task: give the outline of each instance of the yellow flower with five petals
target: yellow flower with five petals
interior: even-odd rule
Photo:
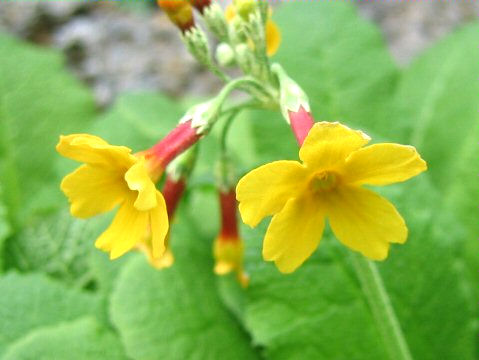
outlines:
[[[123,146],[114,146],[109,144],[101,138],[86,134],[74,134],[61,137],[56,149],[61,155],[74,160],[85,163],[64,178],[61,184],[61,188],[68,198],[71,204],[70,210],[73,216],[80,218],[87,218],[110,211],[119,206],[118,212],[107,230],[102,233],[95,243],[96,247],[110,253],[111,260],[117,258],[146,241],[150,243],[153,257],[160,258],[165,249],[164,240],[168,230],[168,220],[165,201],[161,193],[157,190],[148,173],[144,157],[138,157],[131,154],[131,149]]]
[[[262,166],[250,172],[241,179],[237,186],[237,198],[240,203],[239,208],[243,221],[254,228],[265,216],[274,215],[265,235],[263,246],[263,256],[266,261],[274,261],[280,272],[289,273],[297,269],[318,247],[327,218],[334,234],[343,244],[373,260],[382,260],[387,257],[390,243],[404,243],[407,238],[407,228],[403,219],[390,202],[372,191],[361,187],[363,185],[385,185],[404,181],[426,170],[427,166],[414,147],[390,143],[382,143],[363,147],[371,139],[360,131],[355,131],[339,123],[319,122],[312,127],[299,152],[302,163],[295,161],[276,161]]]

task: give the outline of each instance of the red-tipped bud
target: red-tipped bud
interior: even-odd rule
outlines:
[[[281,66],[276,63],[271,66],[271,71],[276,75],[280,85],[279,94],[279,100],[281,111],[285,119],[290,125],[299,144],[301,146],[314,123],[314,119],[311,115],[308,97],[298,84],[291,78],[287,74]]]
[[[311,114],[307,111],[301,106],[297,112],[289,111],[288,112],[291,127],[299,145],[301,146],[303,143],[310,130],[314,124],[314,120]]]
[[[184,33],[195,25],[193,15],[192,7],[189,1],[185,0],[157,0],[158,5],[165,11],[172,23],[173,23]]]
[[[157,181],[161,176],[167,165],[176,157],[181,153],[196,143],[202,136],[197,134],[197,130],[192,125],[192,121],[187,121],[181,123],[159,142],[151,148],[139,154],[145,156],[145,157],[150,175],[154,181]]]
[[[219,196],[220,200],[221,218],[221,229],[218,236],[215,240],[214,245],[214,256],[216,261],[214,270],[216,274],[223,275],[234,271],[240,284],[245,288],[248,284],[249,280],[243,269],[243,258],[244,248],[243,243],[239,236],[237,220],[237,204],[235,190],[230,190],[226,192],[220,191]]]

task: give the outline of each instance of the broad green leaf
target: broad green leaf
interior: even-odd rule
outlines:
[[[108,298],[115,285],[120,272],[129,259],[131,254],[127,254],[115,260],[110,260],[108,253],[95,249],[90,250],[87,262],[88,264],[88,270],[93,281],[95,288],[103,295]]]
[[[0,278],[0,354],[5,350],[6,346],[40,326],[50,326],[62,321],[69,321],[88,315],[99,317],[103,316],[99,297],[81,291],[70,289],[59,283],[39,274],[23,275],[15,273],[8,273]]]
[[[99,117],[90,131],[96,135],[102,137],[111,144],[128,146],[135,152],[145,150],[153,145],[175,127],[183,114],[184,109],[181,105],[166,97],[155,93],[137,93],[124,95],[117,99],[111,110]]]
[[[291,275],[281,275],[271,263],[265,263],[261,257],[261,243],[268,223],[264,221],[258,229],[243,228],[243,235],[247,245],[246,268],[251,278],[250,286],[241,298],[231,291],[232,286],[223,284],[220,288],[227,304],[236,312],[257,344],[265,347],[269,359],[388,359],[387,350],[350,261],[349,250],[344,247],[328,232],[321,242],[318,251],[299,269]],[[453,217],[439,218],[429,209],[440,197],[424,176],[409,183],[393,187],[385,192],[405,218],[410,231],[408,242],[404,245],[395,245],[386,261],[379,264],[386,288],[414,359],[475,359],[474,341],[475,333],[470,295],[467,291],[461,248],[457,246],[461,241],[461,227]]]
[[[30,45],[0,34],[0,177],[3,189],[3,199],[9,211],[9,217],[16,225],[24,221],[33,210],[50,208],[61,203],[61,195],[58,186],[60,178],[57,174],[57,162],[60,158],[54,149],[60,134],[83,131],[94,114],[94,105],[91,94],[66,71],[62,58],[59,53]]]
[[[479,279],[477,271],[479,267],[479,243],[476,238],[479,231],[479,223],[477,215],[477,207],[479,203],[478,177],[479,157],[479,115],[478,111],[479,95],[479,83],[475,74],[479,74],[479,49],[477,45],[477,36],[479,26],[476,22],[465,27],[441,41],[416,60],[405,73],[396,98],[402,109],[398,120],[408,124],[410,130],[407,134],[410,142],[415,145],[428,163],[429,173],[441,194],[440,201],[434,204],[435,212],[443,215],[456,214],[464,226],[464,237],[469,240],[467,253],[476,284]],[[444,236],[449,236],[447,231]]]
[[[159,271],[149,266],[143,257],[135,258],[123,269],[111,299],[111,318],[120,334],[128,355],[134,359],[255,359],[259,357],[251,347],[249,339],[222,304],[216,292],[211,255],[211,242],[207,241],[191,228],[189,223],[174,227],[172,235],[173,248],[176,259],[173,267]]]
[[[4,267],[4,246],[6,238],[10,235],[11,231],[11,227],[8,218],[7,210],[6,208],[0,200],[0,273],[1,273]]]
[[[38,215],[13,238],[7,243],[6,252],[6,262],[9,268],[15,268],[25,272],[41,272],[49,275],[77,288],[84,288],[98,290],[104,295],[108,295],[120,269],[128,255],[114,261],[109,260],[108,254],[95,248],[94,243],[97,238],[109,225],[113,217],[113,213],[85,220],[73,218],[68,211],[65,209],[56,213]]]
[[[50,327],[36,329],[32,331],[27,335],[14,343],[8,348],[2,360],[44,360],[59,359],[80,360],[91,359],[118,360],[127,359],[120,341],[116,335],[102,326],[93,318],[83,318],[72,322],[64,323]]]
[[[81,287],[86,285],[93,280],[93,275],[89,270],[89,261],[90,253],[99,250],[94,249],[94,241],[108,225],[108,219],[103,217],[86,220],[74,219],[66,209],[49,215],[43,214],[34,217],[30,223],[16,236],[7,244],[8,265],[25,272],[40,271],[74,285]]]

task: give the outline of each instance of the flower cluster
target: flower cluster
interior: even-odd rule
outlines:
[[[88,134],[61,135],[57,150],[61,155],[84,164],[63,179],[61,188],[70,201],[72,215],[83,219],[118,209],[112,223],[96,240],[95,246],[109,253],[112,260],[131,250],[144,252],[151,266],[160,269],[173,265],[174,257],[170,245],[170,226],[195,164],[198,143],[220,119],[225,119],[220,139],[216,185],[220,202],[221,227],[213,243],[214,271],[219,275],[234,273],[242,287],[249,283],[243,264],[244,246],[238,226],[237,209],[246,225],[254,227],[265,217],[272,216],[263,244],[263,258],[274,262],[282,273],[294,272],[318,247],[327,220],[337,239],[350,249],[374,260],[382,260],[387,257],[390,244],[403,244],[407,238],[407,228],[404,220],[389,201],[362,186],[367,185],[386,185],[404,181],[426,170],[426,164],[413,147],[391,143],[383,143],[366,146],[370,138],[362,132],[336,122],[314,122],[307,95],[278,63],[270,64],[270,58],[278,49],[281,39],[279,29],[271,20],[271,10],[266,3],[252,0],[236,0],[224,12],[219,5],[208,0],[158,0],[159,5],[178,28],[187,48],[194,57],[225,82],[223,89],[213,98],[190,108],[180,120],[178,126],[151,148],[133,154],[130,148],[111,145],[102,139]],[[278,110],[289,125],[300,147],[298,161],[275,161],[252,170],[238,181],[234,174],[234,165],[228,154],[226,137],[232,121],[240,110],[251,107]],[[212,34],[217,37],[216,60],[211,54],[208,38],[195,22],[192,9],[197,10]],[[231,104],[227,99],[233,90],[244,91],[249,99]],[[244,76],[233,79],[222,68],[238,65]],[[162,192],[155,186],[164,178]]]

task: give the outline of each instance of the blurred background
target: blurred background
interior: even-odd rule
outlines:
[[[67,57],[71,71],[93,89],[98,106],[104,107],[110,104],[119,93],[146,90],[157,90],[172,96],[187,95],[206,95],[217,89],[220,84],[215,78],[193,60],[187,52],[179,38],[177,29],[170,24],[166,16],[153,1],[118,2],[112,1],[88,2],[77,1],[67,2],[56,1],[52,2],[24,2],[0,3],[0,30],[43,46],[61,49]],[[469,22],[479,13],[479,1],[453,1],[449,2],[429,1],[392,1],[387,3],[373,2],[356,2],[360,15],[379,25],[391,53],[399,65],[408,65],[412,58],[437,40],[462,24]]]

